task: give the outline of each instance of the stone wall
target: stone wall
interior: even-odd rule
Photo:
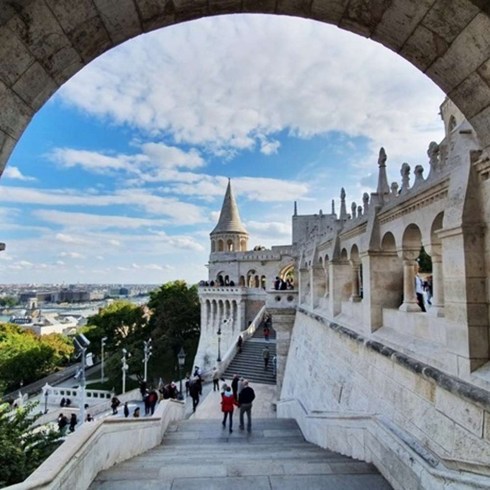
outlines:
[[[279,416],[296,418],[307,438],[320,445],[363,460],[372,461],[396,489],[423,488],[490,488],[490,427],[490,393],[462,381],[343,327],[298,310],[293,331],[278,412]],[[458,482],[456,486],[449,486],[449,482]]]

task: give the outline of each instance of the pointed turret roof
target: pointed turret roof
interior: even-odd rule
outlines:
[[[222,233],[239,233],[248,234],[241,222],[237,205],[232,191],[230,178],[229,179],[218,222],[211,234]]]

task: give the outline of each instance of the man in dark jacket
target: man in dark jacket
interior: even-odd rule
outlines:
[[[252,408],[252,403],[255,398],[255,393],[253,389],[248,385],[248,381],[246,379],[243,384],[243,388],[239,394],[238,401],[240,409],[240,422],[239,429],[242,430],[244,429],[244,414],[247,413],[247,431],[251,433],[252,416],[251,412]]]
[[[193,411],[194,413],[199,402],[199,400],[200,394],[202,390],[201,381],[198,377],[191,380],[189,388],[189,393],[192,399],[193,403]]]

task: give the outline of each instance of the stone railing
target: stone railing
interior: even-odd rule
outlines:
[[[266,308],[296,308],[298,301],[298,290],[268,290],[267,293]]]
[[[247,329],[239,333],[245,341],[253,336],[256,330],[260,325],[265,314],[266,310],[266,306],[263,306],[259,311]],[[224,372],[235,356],[237,349],[236,344],[239,338],[238,334],[236,338],[224,355],[220,364],[220,372]]]
[[[63,398],[71,400],[73,406],[79,407],[82,395],[82,391],[80,388],[60,387],[52,386],[47,384],[42,387],[42,394],[39,398],[39,401],[42,402],[47,392],[48,403],[53,404],[59,405],[59,404]],[[106,390],[95,390],[85,388],[85,403],[92,405],[113,398],[111,392]]]
[[[307,409],[299,399],[283,399],[277,403],[277,413],[279,418],[292,418],[296,420],[306,440],[327,449],[361,460],[373,463],[396,490],[405,490],[411,488],[424,488],[431,489],[456,488],[460,490],[473,490],[477,488],[489,488],[490,477],[452,469],[445,460],[439,458],[432,452],[427,450],[413,437],[396,426],[386,418],[378,414],[351,412],[337,412]],[[396,472],[392,470],[396,464]]]
[[[23,482],[9,487],[10,490],[55,489],[87,489],[98,473],[114,465],[143,453],[159,445],[162,441],[169,424],[184,417],[184,403],[173,400],[165,400],[160,403],[152,417],[134,418],[107,418],[84,424],[71,435],[66,440],[40,467]]]

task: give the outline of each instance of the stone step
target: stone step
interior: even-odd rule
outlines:
[[[189,419],[170,426],[161,445],[139,456],[100,473],[89,488],[93,490],[155,489],[182,490],[221,489],[248,490],[252,489],[295,490],[299,488],[317,490],[389,490],[390,487],[373,466],[318,447],[306,442],[295,421],[286,419],[258,419],[253,421],[252,433],[236,430],[231,435],[220,426],[219,420]]]
[[[252,382],[271,385],[276,384],[276,377],[273,373],[272,363],[272,359],[276,354],[276,343],[251,341],[244,342],[242,352],[237,354],[227,368],[224,374],[224,378],[232,378],[236,373]],[[262,352],[266,344],[270,351],[269,369],[265,372]]]

